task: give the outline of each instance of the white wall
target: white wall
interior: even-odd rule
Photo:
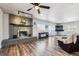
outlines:
[[[47,25],[53,28],[52,31],[53,32],[49,34],[55,35],[55,23],[53,23],[45,21],[38,19],[34,19],[33,22],[33,36],[39,37],[38,36],[39,31],[37,30],[39,30],[38,25],[44,25],[42,26]],[[44,30],[49,32],[49,28],[47,29]],[[34,24],[35,21],[36,24]],[[42,29],[41,27],[40,29]]]
[[[65,23],[63,24],[64,32],[62,33],[67,34],[72,34],[76,33],[79,34],[79,21],[76,21],[74,22]]]
[[[79,21],[76,21],[74,22],[62,23],[64,31],[61,32],[60,35],[70,35],[75,33],[79,34]],[[34,19],[33,23],[34,22],[36,22],[36,24],[40,23],[41,24],[45,24],[50,25],[51,28],[52,26],[53,32],[50,34],[55,35],[56,35],[55,28],[55,23],[51,23],[42,21],[40,20]],[[33,28],[33,34],[34,36],[38,36],[38,32],[37,29],[38,31],[37,25],[34,25]]]
[[[0,10],[0,49],[1,47],[1,43],[3,39],[3,13],[1,9]]]
[[[9,18],[8,14],[4,14],[2,10],[0,8],[0,47],[1,49],[1,44],[2,40],[10,38],[9,37],[9,24],[8,21],[9,23]]]
[[[9,37],[9,14],[5,13],[3,15],[3,39],[8,39]]]

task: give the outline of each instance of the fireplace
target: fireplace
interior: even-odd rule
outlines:
[[[27,31],[19,31],[18,33],[18,37],[28,36],[27,35]]]
[[[28,35],[27,31],[18,31],[18,34],[17,35],[13,35],[13,38],[23,38],[28,37]]]

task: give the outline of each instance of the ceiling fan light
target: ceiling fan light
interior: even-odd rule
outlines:
[[[44,16],[42,15],[44,14],[40,13],[41,16]]]
[[[35,6],[35,9],[38,10],[39,8],[39,6]]]

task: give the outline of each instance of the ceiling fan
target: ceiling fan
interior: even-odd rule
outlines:
[[[40,5],[40,3],[31,3],[33,6],[34,4],[34,6],[26,10],[28,11],[32,10],[34,7],[37,11],[39,15],[40,13],[40,8],[49,9],[51,8],[48,6]]]

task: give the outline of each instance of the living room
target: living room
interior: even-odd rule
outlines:
[[[5,56],[64,56],[62,55],[67,56],[74,56],[72,55],[78,56],[79,54],[79,27],[78,29],[79,25],[79,10],[78,12],[79,8],[79,3],[0,3],[0,55]]]

